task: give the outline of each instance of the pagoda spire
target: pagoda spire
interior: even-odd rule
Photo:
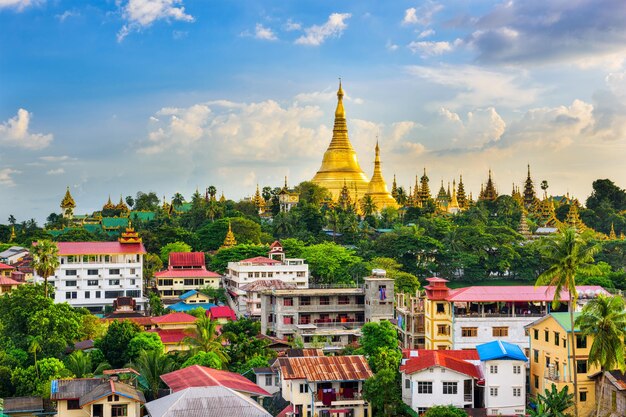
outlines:
[[[107,203],[103,206],[103,210],[113,210],[115,209],[115,205],[113,205],[111,199],[110,195],[109,195]]]
[[[260,192],[259,186],[258,182],[256,186],[256,191],[254,196],[253,198],[253,202],[258,211],[259,215],[263,213],[265,208],[265,202]]]
[[[489,172],[488,180],[485,186],[481,200],[485,200],[494,201],[498,196],[498,194],[495,188],[495,186],[492,179],[492,172],[490,169]]]
[[[610,240],[617,240],[617,236],[614,229],[614,224],[612,221],[609,237]]]
[[[63,211],[63,217],[69,219],[73,219],[73,210],[76,206],[75,202],[70,192],[70,188],[71,187],[67,186],[66,192],[64,197],[61,202],[60,207]]]
[[[424,168],[423,175],[421,178],[419,190],[420,200],[422,204],[431,199],[431,195],[429,185],[429,179],[427,175],[426,174],[426,168]]]
[[[16,238],[15,229],[14,225],[12,225],[11,230],[11,234],[9,240],[9,242],[11,242]]]
[[[224,203],[226,200],[224,193],[224,191],[222,190],[220,199],[219,200],[220,203]]]
[[[526,211],[522,208],[522,212],[519,225],[518,226],[517,232],[521,235],[526,239],[530,239],[531,233],[529,229],[529,228],[526,215]]]
[[[229,219],[228,226],[228,230],[221,248],[228,248],[237,245],[236,239],[234,233],[232,232],[231,223]]]
[[[462,179],[462,175],[460,175],[460,178],[458,186],[457,197],[460,209],[467,209],[469,206],[464,188],[464,185]]]
[[[376,142],[375,152],[374,169],[372,177],[369,183],[366,195],[370,196],[374,202],[377,208],[381,209],[385,207],[390,207],[397,208],[398,204],[392,195],[388,190],[386,183],[383,177],[381,168],[380,151],[378,140]]]
[[[391,194],[394,199],[397,199],[398,194],[397,189],[396,175],[394,173],[393,178]]]
[[[537,199],[536,194],[531,176],[530,169],[530,164],[528,164],[528,168],[527,177],[524,184],[524,193],[523,197],[524,205],[527,209],[531,209],[536,205]]]
[[[580,218],[578,208],[578,202],[575,200],[571,202],[568,213],[566,217],[565,222],[567,225],[576,229],[576,231],[581,232],[587,228]],[[552,206],[552,210],[554,211],[554,206]]]
[[[453,180],[452,191],[450,202],[448,206],[448,212],[455,214],[459,212],[460,211],[460,207],[458,201],[456,191],[456,185],[455,180]]]

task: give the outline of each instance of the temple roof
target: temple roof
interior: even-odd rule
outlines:
[[[60,207],[64,209],[69,208],[75,208],[76,205],[74,200],[70,192],[69,186],[68,186],[64,197],[61,203]]]

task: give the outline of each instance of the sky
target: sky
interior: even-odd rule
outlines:
[[[462,175],[466,189],[476,196],[490,169],[499,192],[510,194],[513,182],[521,186],[529,163],[535,184],[547,179],[551,195],[570,193],[584,202],[595,179],[609,178],[622,188],[626,186],[626,8],[622,0],[428,1],[326,1],[116,0],[90,1],[40,0],[0,0],[0,224],[12,213],[19,221],[35,218],[41,223],[52,212],[60,212],[59,204],[68,185],[77,203],[76,214],[99,210],[107,199],[153,191],[169,199],[178,191],[186,197],[211,185],[235,201],[254,193],[256,185],[282,186],[284,175],[292,185],[313,178],[331,138],[338,77],[342,77],[350,137],[366,175],[372,174],[375,142],[379,139],[384,173],[389,186],[395,173],[399,185],[409,188],[426,167],[432,190]]]

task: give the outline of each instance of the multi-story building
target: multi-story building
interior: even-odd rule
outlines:
[[[477,346],[477,350],[480,360],[480,364],[484,380],[484,406],[487,410],[487,415],[524,415],[526,408],[526,365],[528,360],[519,346],[497,340]]]
[[[244,285],[239,288],[238,294],[242,294],[237,297],[237,301],[238,313],[242,315],[259,319],[261,316],[261,293],[268,290],[290,290],[298,288],[295,284],[291,284],[275,279],[271,279],[269,280],[259,280]]]
[[[203,252],[191,252],[187,253],[173,252],[169,254],[168,269],[155,273],[156,284],[159,294],[164,301],[174,300],[191,290],[197,290],[204,287],[218,289],[222,278],[220,274],[207,270],[206,265],[205,256]]]
[[[301,337],[306,347],[321,347],[326,350],[340,349],[358,340],[361,334],[361,327],[369,321],[393,320],[394,280],[386,277],[384,270],[374,270],[372,276],[364,278],[364,286],[351,288],[315,288],[288,290],[271,290],[263,292],[261,296],[261,325],[262,333],[283,339],[291,338],[297,335]]]
[[[428,278],[429,285],[425,287],[423,299],[424,323],[424,342],[426,349],[470,349],[482,344],[496,339],[515,344],[527,350],[529,345],[524,326],[549,313],[554,295],[554,287],[540,286],[476,286],[454,289],[447,287],[447,280],[440,278]],[[579,309],[590,299],[600,294],[609,295],[601,286],[576,286],[581,295],[577,305]],[[406,316],[405,307],[400,306],[397,312],[398,320],[398,329],[401,335],[409,332],[401,327]],[[562,303],[560,309],[565,310],[569,294],[564,290],[560,296]],[[415,308],[412,319],[419,320],[421,306]],[[417,330],[411,334],[414,340],[419,340],[420,334],[418,325]]]
[[[145,302],[142,281],[143,256],[146,252],[139,236],[130,226],[116,242],[57,242],[60,264],[53,275],[47,279],[55,288],[55,303],[67,302],[74,307],[83,307],[95,313],[103,312],[106,306],[112,306],[116,298],[125,296],[134,298],[138,310],[143,309]],[[35,281],[43,283],[43,278],[36,276]]]
[[[560,391],[565,386],[569,387],[569,392],[574,393],[573,380],[574,365],[577,370],[578,399],[579,415],[587,415],[595,411],[596,397],[595,380],[589,377],[600,370],[595,366],[590,364],[588,360],[589,352],[594,339],[590,336],[581,336],[577,327],[573,333],[568,312],[559,312],[549,314],[526,326],[529,334],[530,346],[530,395],[535,396],[554,386]],[[571,357],[572,343],[576,343],[576,356],[575,360]],[[574,313],[575,319],[581,313]]]
[[[352,356],[324,356],[290,357],[278,358],[272,367],[278,370],[281,383],[281,393],[284,400],[290,403],[294,416],[309,417],[371,417],[371,408],[362,395],[364,381],[373,376],[366,359],[360,355]]]
[[[309,268],[303,259],[297,259],[285,258],[285,254],[282,246],[277,240],[270,247],[268,257],[261,256],[242,260],[238,262],[229,262],[225,276],[225,285],[233,296],[238,297],[247,295],[240,289],[245,285],[261,280],[279,280],[289,284],[293,284],[300,288],[308,288],[309,282]]]
[[[396,298],[396,315],[398,331],[402,347],[410,349],[422,349],[425,347],[424,302],[424,298],[420,296],[419,291],[414,295],[399,292],[395,294]]]

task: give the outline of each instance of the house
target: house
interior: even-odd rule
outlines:
[[[170,311],[185,312],[197,308],[202,308],[206,310],[210,309],[211,307],[215,306],[210,297],[198,290],[193,289],[179,296],[179,299],[182,301],[168,306],[167,309],[172,310]]]
[[[29,255],[29,250],[25,248],[18,246],[12,246],[7,249],[1,252],[0,253],[0,262],[11,265],[15,264]]]
[[[0,262],[0,277],[11,277],[12,272],[16,269],[15,268],[14,266],[3,263]]]
[[[221,386],[230,389],[250,398],[267,397],[272,395],[256,384],[241,375],[232,372],[214,369],[198,365],[188,367],[162,375],[161,378],[165,384],[169,387],[170,391],[175,393],[187,388],[196,387],[208,387]]]
[[[141,406],[146,402],[142,393],[132,386],[112,379],[108,380],[100,378],[82,378],[84,379],[56,380],[51,381],[51,399],[57,403],[57,417],[141,417]]]
[[[0,415],[5,415],[11,417],[32,417],[41,416],[44,412],[50,410],[45,410],[44,400],[41,397],[29,396],[27,397],[14,397],[1,399],[2,403],[0,406]]]
[[[258,368],[253,368],[252,370],[255,375],[256,382],[261,388],[265,390],[272,395],[279,391],[281,386],[280,379],[276,371],[269,367],[260,367]]]
[[[477,382],[483,378],[479,362],[479,357],[476,350],[410,350],[404,352],[404,358],[400,367],[402,390],[402,401],[419,414],[424,413],[428,408],[438,405],[452,405],[459,408],[467,408],[480,407],[482,400],[476,387]]]
[[[481,362],[480,366],[484,377],[484,406],[487,410],[487,415],[519,415],[525,413],[526,405],[526,365],[528,360],[519,346],[497,340],[484,344],[478,345],[476,348]]]
[[[320,347],[328,351],[343,349],[347,345],[356,342],[361,335],[361,327],[369,321],[393,320],[394,280],[387,277],[384,270],[373,270],[371,276],[364,278],[363,286],[351,288],[300,288],[293,290],[269,290],[262,293],[261,300],[262,307],[261,324],[261,333],[282,339],[287,339],[297,336],[301,337],[306,347]]]
[[[598,373],[592,377],[596,382],[596,396],[599,407],[600,415],[611,417],[619,417],[626,416],[626,375],[618,370],[604,372],[604,381],[602,381],[602,374]],[[603,393],[599,392],[603,389]]]
[[[112,306],[114,301],[119,297],[130,297],[135,301],[137,310],[143,310],[146,302],[143,296],[142,274],[143,266],[143,256],[146,252],[140,238],[132,227],[128,227],[116,242],[57,242],[59,257],[59,266],[48,280],[55,288],[55,303],[67,302],[73,307],[83,307],[94,313],[103,313],[106,306]],[[43,282],[43,277],[35,276],[35,282]]]
[[[147,331],[153,332],[158,334],[162,342],[165,346],[165,352],[184,350],[188,350],[190,347],[182,343],[185,338],[191,336],[193,332],[197,318],[184,312],[176,312],[157,317],[152,317],[151,322],[155,327]]]
[[[234,310],[227,306],[212,306],[206,313],[207,317],[208,317],[212,320],[216,321],[221,324],[225,324],[230,321],[234,321],[237,319]]]
[[[283,399],[292,405],[295,415],[305,417],[371,417],[371,406],[362,398],[363,383],[373,375],[364,356],[358,355],[351,356],[326,356],[288,357],[278,358],[272,366],[278,370],[281,382],[281,392]]]
[[[208,387],[201,387],[187,388],[145,404],[149,417],[169,417],[192,416],[215,417],[271,417],[272,415],[250,398],[228,388],[220,386],[212,386]]]
[[[204,287],[218,289],[221,279],[221,275],[215,272],[206,269],[206,264],[204,252],[190,252],[186,253],[178,252],[171,252],[169,256],[168,268],[164,271],[156,272],[154,276],[156,280],[157,290],[162,299],[167,300],[173,300],[187,292],[193,290],[197,290]]]
[[[558,312],[549,314],[526,326],[529,335],[530,345],[530,396],[535,396],[554,386],[560,391],[564,386],[569,386],[569,392],[573,393],[573,370],[575,365],[577,370],[578,399],[579,415],[587,415],[595,410],[596,395],[595,381],[589,377],[600,370],[588,362],[589,351],[594,339],[590,336],[583,336],[579,334],[579,329],[575,328],[573,332],[570,323],[570,315],[566,312]],[[576,358],[574,362],[571,356],[572,343],[576,343]],[[578,317],[581,313],[575,312],[574,317]]]
[[[20,282],[13,279],[9,277],[2,275],[0,275],[0,297],[1,295],[9,293],[14,290],[20,285],[24,284],[24,282]]]
[[[262,311],[261,310],[261,296],[262,292],[270,290],[284,290],[288,289],[292,290],[298,287],[294,284],[286,283],[283,281],[275,279],[268,280],[259,280],[244,285],[240,287],[241,293],[246,293],[241,295],[237,298],[238,302],[238,313],[252,318],[256,318],[260,319]]]

